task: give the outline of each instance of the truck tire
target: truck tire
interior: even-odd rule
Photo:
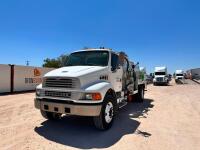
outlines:
[[[42,111],[40,111],[42,116],[46,119],[51,120],[57,120],[61,118],[61,114],[52,112],[49,112],[41,110]]]
[[[99,116],[93,118],[93,121],[96,128],[102,130],[108,130],[112,126],[114,119],[114,117],[116,109],[116,104],[113,97],[109,95],[110,96],[106,96],[102,105],[101,112]]]
[[[176,78],[175,80],[176,84],[178,84],[178,80]]]
[[[140,86],[142,87],[139,87],[138,92],[136,98],[137,96],[137,100],[136,101],[140,103],[142,103],[144,100],[144,87]]]

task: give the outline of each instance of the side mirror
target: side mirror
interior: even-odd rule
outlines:
[[[138,64],[139,66],[139,62],[135,63],[137,64],[132,65],[133,70]]]

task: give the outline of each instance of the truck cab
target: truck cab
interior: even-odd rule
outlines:
[[[138,67],[132,65],[126,56],[124,60],[123,65],[120,65],[119,60],[119,54],[115,52],[110,49],[87,49],[77,51],[69,55],[69,59],[65,67],[60,68],[52,71],[46,74],[43,78],[43,83],[39,85],[36,89],[35,107],[40,110],[43,117],[54,120],[60,118],[63,114],[66,115],[89,116],[93,117],[94,123],[97,128],[104,130],[109,129],[112,125],[115,116],[119,109],[127,104],[127,97],[130,97],[134,95],[137,95],[138,100],[142,102],[144,98],[144,83],[140,81],[138,75],[134,76],[135,71],[133,70]]]
[[[153,84],[156,85],[160,84],[167,85],[168,85],[169,81],[169,78],[167,72],[167,67],[155,67],[154,74]]]
[[[176,70],[175,73],[175,81],[178,82],[178,80],[183,80],[184,78],[184,71],[182,70]]]

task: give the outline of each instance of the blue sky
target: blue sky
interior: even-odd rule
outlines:
[[[139,61],[141,66],[146,66],[148,72],[152,72],[155,66],[167,65],[171,73],[176,69],[186,69],[200,67],[200,1],[196,0],[119,0],[31,0],[7,0],[5,1],[0,1],[0,64],[16,64],[25,65],[25,61],[29,60],[31,66],[41,66],[46,57],[54,58],[62,54],[69,53],[75,50],[80,49],[85,46],[92,47],[98,47],[102,46],[115,49],[119,51],[122,50],[126,52],[132,60]]]

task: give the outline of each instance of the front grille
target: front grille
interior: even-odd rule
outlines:
[[[56,77],[53,77],[49,78],[45,78],[43,83],[43,87],[47,87],[60,88],[66,88],[71,89],[78,88],[79,86],[79,80],[76,78],[70,78]]]
[[[164,78],[163,77],[159,77],[155,79],[158,81],[156,82],[163,82],[164,80]]]
[[[67,98],[71,98],[71,92],[66,92],[52,91],[45,91],[44,95],[45,93],[45,96],[50,97],[54,97]]]

